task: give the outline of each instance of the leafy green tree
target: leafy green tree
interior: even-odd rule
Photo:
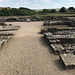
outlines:
[[[43,8],[42,13],[50,13],[50,10],[48,9],[44,9]]]
[[[69,7],[68,10],[74,10],[74,7]]]
[[[67,9],[71,12],[75,12],[75,8],[74,7],[70,7]]]
[[[56,11],[57,10],[53,9],[49,12],[54,13],[56,13]]]
[[[66,12],[66,8],[64,7],[63,7],[58,11],[63,13],[64,12]]]

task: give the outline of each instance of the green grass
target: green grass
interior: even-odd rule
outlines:
[[[35,15],[38,17],[49,16],[75,16],[75,14],[62,14],[54,13],[50,13],[52,14],[40,15]]]

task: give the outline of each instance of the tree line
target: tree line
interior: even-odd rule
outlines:
[[[35,11],[27,8],[21,7],[19,8],[2,8],[0,11],[0,16],[27,16],[32,15],[36,13]]]
[[[64,7],[60,8],[58,11],[55,9],[44,9],[40,11],[36,12],[37,11],[26,8],[22,7],[18,8],[12,8],[8,7],[10,8],[4,8],[0,9],[0,16],[31,16],[32,15],[42,13],[40,14],[45,13],[66,13],[67,12],[68,13],[75,12],[75,8],[74,7],[70,7],[67,9]]]
[[[69,7],[68,9],[64,7],[60,8],[58,11],[55,9],[43,9],[42,11],[38,11],[38,13],[64,13],[65,12],[70,13],[71,12],[75,12],[75,8],[73,7]]]

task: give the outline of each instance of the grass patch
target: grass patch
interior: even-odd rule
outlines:
[[[49,16],[75,16],[75,14],[61,14],[55,13],[51,13],[51,14],[39,15],[35,15],[38,17]]]

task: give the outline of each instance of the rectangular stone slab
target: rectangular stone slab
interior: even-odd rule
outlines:
[[[68,68],[72,69],[70,68],[75,68],[75,55],[73,54],[62,54],[60,55],[60,59],[64,64],[66,69]]]

